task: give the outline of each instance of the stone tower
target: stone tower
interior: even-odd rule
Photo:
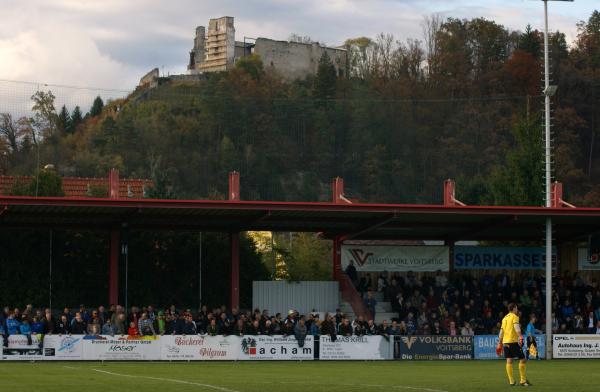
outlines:
[[[194,40],[194,45],[190,53],[190,58],[188,66],[188,71],[194,71],[198,70],[200,65],[205,61],[205,51],[206,35],[204,26],[198,26],[196,29],[196,34]]]
[[[224,71],[233,67],[235,51],[235,37],[234,18],[225,16],[217,19],[210,19],[205,45],[206,55],[204,62],[195,67],[203,72],[207,72]]]

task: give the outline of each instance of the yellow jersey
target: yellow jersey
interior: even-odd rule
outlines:
[[[519,324],[519,317],[513,313],[509,313],[503,318],[502,323],[503,338],[502,342],[503,344],[516,343],[519,341],[519,335],[515,329],[514,325]]]

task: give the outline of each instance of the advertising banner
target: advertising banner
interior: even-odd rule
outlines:
[[[29,360],[31,361],[43,359],[42,354],[42,350],[40,342],[36,335],[32,335],[29,337],[25,335],[10,335],[7,339],[7,347],[4,347],[3,354],[2,353],[3,359],[12,360]]]
[[[496,347],[498,343],[498,335],[480,335],[478,336],[474,336],[474,359],[504,359],[504,356],[496,356]],[[545,358],[545,335],[535,335],[538,354],[539,358]],[[524,345],[523,350],[527,349],[526,345]]]
[[[83,341],[84,335],[45,335],[43,342],[43,351],[44,359],[67,360],[79,360],[83,359]]]
[[[161,342],[159,338],[151,339],[146,338],[140,339],[135,338],[131,339],[125,337],[119,338],[101,335],[103,336],[96,336],[92,339],[83,339],[83,360],[159,360],[161,356]]]
[[[239,356],[240,338],[236,336],[202,336],[198,335],[188,336],[170,336],[161,336],[161,360],[237,360]]]
[[[398,346],[394,351],[398,359],[409,360],[456,360],[473,359],[473,336],[395,336],[395,342]]]
[[[445,271],[449,271],[449,248],[445,246],[373,246],[351,245],[342,245],[341,250],[342,254],[341,258],[342,268],[346,268],[352,261],[358,271],[402,271],[429,272],[438,270]]]
[[[239,338],[239,360],[314,360],[314,342],[312,336],[307,336],[303,347],[299,347],[296,339],[292,336],[251,336],[247,335]]]
[[[563,358],[575,358],[579,359],[588,358],[600,358],[600,335],[553,335],[553,356],[558,359]]]
[[[349,336],[351,337],[337,336],[336,342],[332,342],[329,336],[320,336],[319,360],[383,360],[392,358],[390,346],[390,341],[381,336]]]
[[[458,270],[475,269],[497,269],[518,270],[541,269],[545,268],[545,248],[541,247],[489,247],[467,246],[456,246],[454,250],[454,268]],[[555,264],[556,258],[554,249],[553,252],[553,264]]]
[[[590,255],[588,248],[578,248],[578,264],[579,270],[596,270],[600,271],[600,258],[596,255]]]

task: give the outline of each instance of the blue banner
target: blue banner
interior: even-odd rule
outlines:
[[[544,269],[545,265],[545,249],[541,247],[489,247],[467,246],[456,246],[454,250],[454,269],[458,270],[475,269],[502,269],[513,270]],[[553,261],[556,259],[553,254]]]
[[[498,357],[496,354],[496,347],[498,343],[498,336],[494,335],[479,335],[474,337],[473,345],[474,347],[474,359],[502,359],[505,357]],[[545,358],[545,335],[535,335],[539,358]],[[526,350],[526,346],[522,349]]]

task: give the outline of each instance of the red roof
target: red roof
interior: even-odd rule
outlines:
[[[600,229],[600,208],[560,208],[497,206],[450,206],[432,205],[307,203],[211,200],[168,200],[123,198],[119,199],[28,197],[0,196],[0,228],[43,227],[72,229],[76,228],[97,230],[121,227],[125,224],[133,230],[178,230],[231,232],[253,230],[277,231],[320,232],[326,237],[342,236],[355,240],[442,240],[455,241],[464,240],[541,241],[544,237],[546,217],[552,217],[553,234],[557,241],[586,240],[588,234],[596,232]]]
[[[106,197],[108,197],[109,178],[92,178],[70,177],[62,177],[62,187],[65,197],[90,197],[90,191],[94,191],[94,188],[106,189]],[[144,198],[144,190],[147,190],[153,184],[151,180],[145,179],[119,179],[119,198]],[[11,176],[0,176],[0,194],[7,195],[12,187],[17,177]],[[25,183],[30,183],[34,177],[28,176],[18,178]]]

